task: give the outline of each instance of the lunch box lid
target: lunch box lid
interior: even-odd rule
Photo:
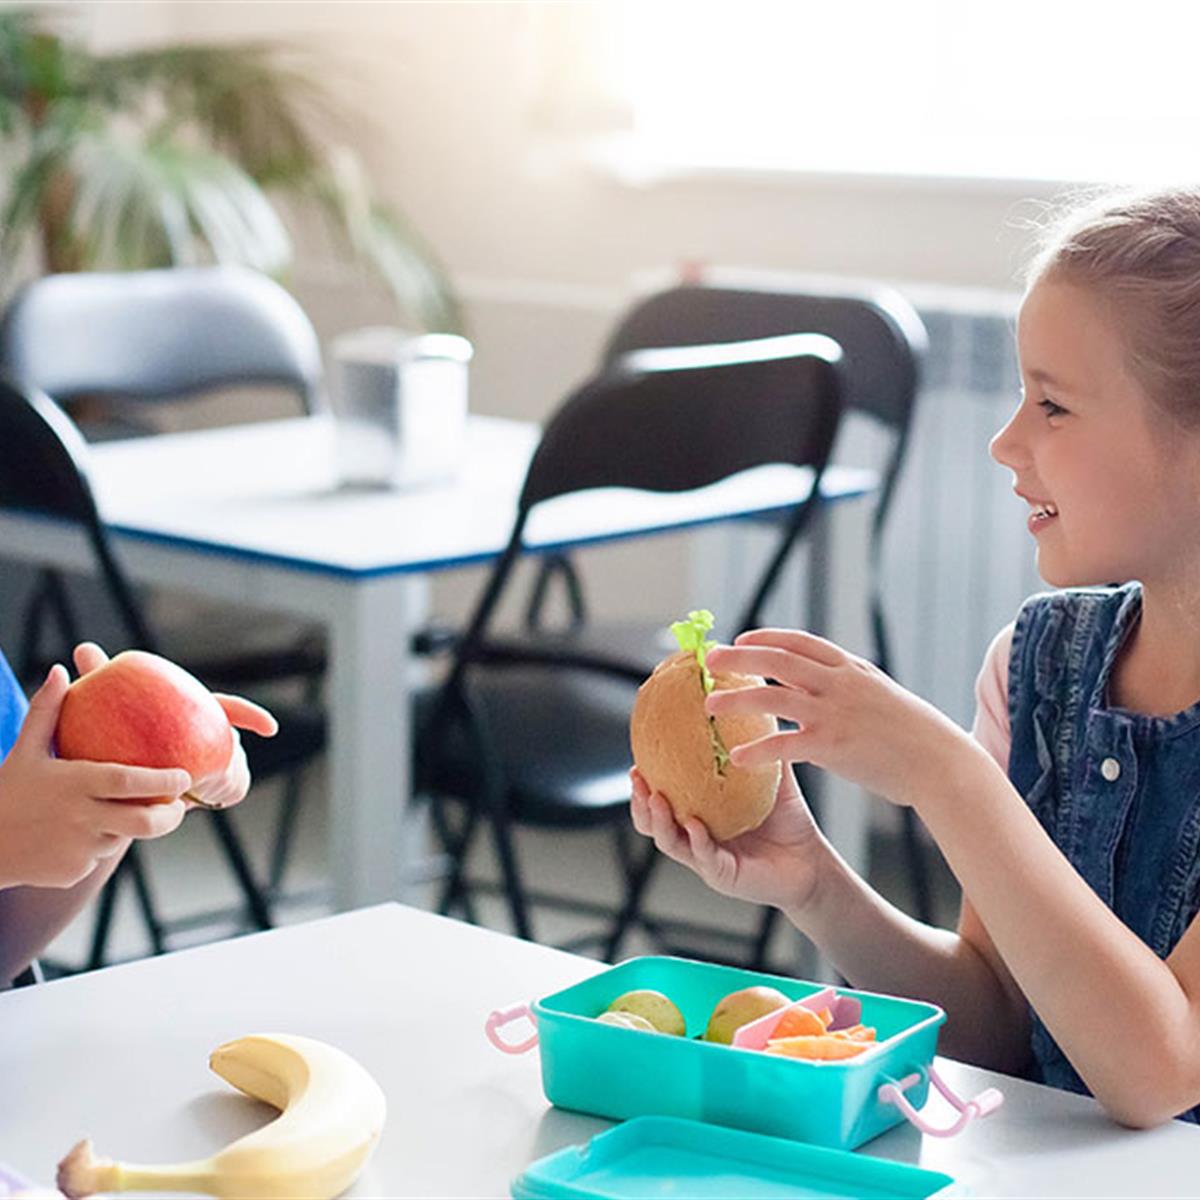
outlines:
[[[906,1164],[678,1117],[638,1116],[579,1145],[567,1147],[532,1163],[510,1186],[513,1200],[636,1200],[685,1196],[692,1200],[789,1198],[820,1197],[832,1200],[921,1200],[965,1195],[952,1176]]]

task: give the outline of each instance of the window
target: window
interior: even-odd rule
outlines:
[[[1129,182],[1200,177],[1200,50],[1188,6],[1161,0],[1086,2],[1082,0],[892,0],[740,0],[706,4],[633,1],[624,9],[625,84],[633,116],[633,157],[652,171],[705,169],[798,170],[824,173]]]

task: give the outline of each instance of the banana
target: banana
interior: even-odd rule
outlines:
[[[313,1039],[293,1035],[261,1034],[232,1040],[213,1051],[208,1062],[212,1070],[238,1090],[281,1110],[275,1121],[235,1141],[209,1159],[161,1166],[140,1166],[96,1157],[89,1139],[79,1142],[58,1165],[58,1187],[69,1198],[120,1191],[198,1192],[231,1200],[329,1200],[345,1191],[360,1173],[380,1136],[386,1115],[386,1098],[375,1080],[356,1060],[335,1047]]]

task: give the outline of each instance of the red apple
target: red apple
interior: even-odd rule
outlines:
[[[233,749],[233,729],[220,703],[200,681],[175,663],[150,653],[133,650],[121,653],[71,684],[64,699],[56,731],[57,754],[64,759],[101,761],[156,768],[183,768],[196,780],[225,770]],[[149,802],[164,803],[175,798],[163,796]]]

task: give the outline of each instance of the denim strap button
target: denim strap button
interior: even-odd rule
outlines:
[[[1109,782],[1115,782],[1119,777],[1121,773],[1121,766],[1118,760],[1112,757],[1107,757],[1102,761],[1100,769],[1104,779]]]

